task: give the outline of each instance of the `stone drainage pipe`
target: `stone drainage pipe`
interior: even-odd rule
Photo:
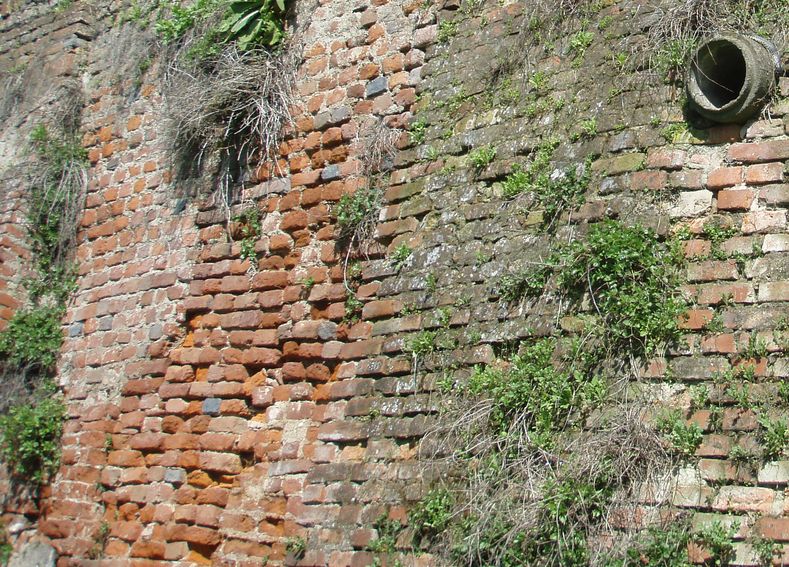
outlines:
[[[718,123],[734,123],[743,122],[755,114],[765,103],[774,87],[781,68],[780,56],[772,44],[761,38],[730,33],[719,35],[705,41],[699,46],[691,60],[687,75],[689,103],[701,116]]]

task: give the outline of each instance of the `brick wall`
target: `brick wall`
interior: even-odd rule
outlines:
[[[736,564],[756,565],[745,539],[756,534],[787,541],[785,491],[789,481],[787,456],[748,472],[729,459],[732,445],[757,446],[757,417],[720,391],[715,375],[741,363],[751,337],[765,340],[768,352],[755,363],[757,385],[780,413],[777,387],[787,374],[776,332],[788,314],[785,163],[789,160],[786,77],[768,117],[740,126],[687,132],[666,127],[682,120],[675,92],[648,69],[622,73],[610,55],[650,18],[647,3],[634,15],[626,3],[608,3],[596,16],[611,21],[579,59],[560,38],[553,53],[534,46],[508,83],[502,69],[527,46],[522,3],[487,3],[474,9],[379,0],[373,4],[335,0],[300,6],[295,25],[304,48],[296,82],[300,102],[280,154],[281,176],[262,168],[243,193],[263,214],[257,266],[241,257],[241,245],[228,237],[226,217],[210,196],[182,201],[180,188],[170,178],[156,65],[141,81],[112,81],[104,50],[91,50],[85,69],[90,87],[82,124],[91,161],[91,180],[79,238],[80,286],[67,315],[59,379],[69,404],[61,471],[42,501],[37,530],[52,541],[63,565],[86,565],[101,554],[106,565],[174,563],[232,565],[298,563],[304,565],[368,565],[374,555],[365,549],[382,514],[401,520],[432,482],[417,459],[417,445],[435,417],[434,384],[450,369],[491,362],[502,344],[554,330],[557,306],[549,300],[511,304],[501,300],[495,283],[508,272],[545,258],[555,238],[539,229],[541,212],[528,194],[505,200],[499,183],[515,163],[526,160],[546,135],[557,135],[556,166],[575,164],[594,153],[593,178],[584,206],[563,215],[556,239],[575,239],[593,222],[609,217],[645,224],[664,234],[682,228],[689,230],[687,292],[697,297],[682,345],[646,365],[641,380],[706,430],[696,461],[674,478],[673,506],[693,512],[695,522],[740,519]],[[340,196],[365,186],[362,170],[368,140],[380,123],[393,130],[406,128],[414,114],[426,127],[423,141],[401,133],[375,236],[377,244],[357,256],[363,267],[356,295],[364,304],[359,322],[345,321],[344,250],[338,246],[334,208]],[[405,345],[420,331],[442,328],[442,309],[449,313],[447,345],[415,362]],[[494,162],[480,170],[469,164],[468,153],[489,143],[497,148]],[[709,384],[709,407],[690,410],[690,385]],[[713,244],[703,228],[711,219],[736,230]],[[303,536],[307,551],[301,560],[287,555],[286,542]],[[387,256],[403,243],[414,250],[400,268]],[[539,88],[527,80],[539,71],[547,83]],[[409,556],[406,562],[430,565],[431,557]],[[104,521],[110,536],[95,548]],[[582,132],[581,121],[591,119],[595,127]],[[717,315],[723,327],[707,325]]]

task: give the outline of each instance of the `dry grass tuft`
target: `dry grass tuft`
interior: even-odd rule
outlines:
[[[491,431],[490,420],[494,405],[490,398],[475,399],[461,393],[443,394],[441,413],[436,426],[423,439],[419,452],[427,476],[441,474],[445,485],[453,494],[452,524],[460,529],[447,529],[430,549],[449,563],[470,565],[485,564],[516,564],[525,545],[543,545],[539,565],[566,565],[572,549],[584,541],[589,565],[605,565],[615,554],[623,555],[637,531],[629,532],[622,527],[659,521],[658,514],[671,490],[656,495],[651,487],[666,486],[677,460],[657,431],[647,423],[647,405],[643,402],[622,402],[611,399],[604,410],[555,434],[550,449],[534,445],[531,431],[524,425],[532,417],[524,415],[515,416],[506,433]],[[546,534],[546,521],[557,523],[554,541],[540,541]],[[579,492],[569,497],[562,490],[572,491],[581,486],[594,486],[592,493]],[[643,520],[645,499],[654,515]]]
[[[191,45],[187,40],[179,49],[166,72],[164,89],[169,119],[170,145],[178,162],[176,171],[187,177],[201,171],[215,174],[221,187],[239,179],[248,163],[270,159],[274,161],[283,138],[283,128],[292,121],[291,108],[294,104],[294,89],[295,71],[300,51],[295,45],[284,45],[276,52],[257,50],[242,52],[232,45],[198,64],[186,57]]]

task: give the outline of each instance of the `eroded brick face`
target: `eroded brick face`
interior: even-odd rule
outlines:
[[[642,377],[660,390],[669,378],[676,385],[673,402],[705,430],[695,477],[681,474],[672,503],[682,510],[741,517],[743,533],[785,540],[787,461],[767,463],[746,475],[729,458],[733,445],[757,442],[757,415],[726,401],[718,424],[707,408],[689,409],[688,384],[707,383],[741,361],[751,336],[766,340],[766,353],[753,363],[755,375],[772,387],[788,373],[774,332],[789,313],[786,223],[787,79],[769,120],[709,128],[703,140],[666,140],[651,118],[675,107],[667,87],[647,74],[613,96],[622,79],[607,63],[605,42],[592,43],[585,61],[602,69],[592,78],[565,58],[534,51],[535,62],[566,106],[537,110],[517,101],[496,102],[505,86],[492,83],[492,65],[510,49],[520,47],[525,3],[485,3],[478,12],[462,13],[452,1],[433,8],[419,2],[334,0],[297,8],[296,23],[303,50],[295,84],[299,101],[276,165],[258,167],[243,196],[261,211],[262,233],[255,245],[257,261],[246,258],[214,195],[186,198],[170,170],[163,116],[166,111],[154,69],[139,82],[108,80],[105,38],[109,21],[89,18],[92,41],[73,50],[102,81],[88,84],[81,125],[91,164],[89,188],[78,239],[79,287],[66,315],[59,378],[69,406],[60,472],[39,503],[5,500],[5,519],[35,518],[19,536],[18,546],[37,533],[51,540],[65,565],[88,565],[104,522],[109,530],[101,552],[107,565],[277,565],[287,562],[287,539],[302,536],[308,545],[301,565],[367,565],[374,560],[366,546],[375,536],[374,523],[383,513],[400,520],[431,486],[417,460],[417,444],[435,420],[434,389],[446,367],[491,363],[496,345],[553,329],[551,305],[505,306],[491,285],[511,268],[546,257],[552,238],[538,229],[541,215],[526,198],[504,199],[497,183],[538,144],[548,125],[563,139],[555,157],[564,166],[593,153],[593,180],[583,205],[561,216],[562,235],[573,238],[593,222],[614,217],[651,226],[661,233],[687,228],[685,290],[696,302],[681,322],[687,343],[646,364]],[[366,151],[379,123],[397,134],[390,175],[377,180],[385,194],[372,245],[350,259],[362,262],[354,287],[363,307],[348,321],[346,259],[334,213],[340,197],[363,188]],[[21,303],[18,268],[27,256],[21,224],[25,197],[21,188],[0,199],[0,325]],[[0,32],[10,39],[42,18],[50,22],[45,38],[76,37],[84,24],[75,14],[63,28],[42,11],[19,14]],[[453,348],[418,361],[405,348],[418,331],[446,329]],[[496,163],[474,170],[460,156],[486,144],[497,146]],[[36,62],[33,40],[0,53],[3,62],[22,52]],[[714,220],[734,230],[713,243],[703,227]],[[423,141],[405,132],[415,116],[430,126]],[[387,256],[404,243],[414,251],[399,267]],[[459,20],[456,36],[439,38],[439,21]],[[596,118],[594,134],[578,136],[579,116]],[[613,1],[600,14],[624,21],[625,8]],[[414,555],[415,565],[433,565],[434,558]]]

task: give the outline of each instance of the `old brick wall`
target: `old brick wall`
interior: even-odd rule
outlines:
[[[87,88],[83,127],[91,161],[90,184],[76,255],[80,264],[79,289],[67,314],[60,378],[69,406],[61,470],[19,543],[38,533],[53,541],[62,565],[213,564],[368,565],[375,557],[366,547],[382,514],[401,520],[432,482],[416,459],[418,442],[433,420],[435,383],[449,372],[492,361],[503,344],[554,330],[556,305],[548,298],[511,304],[500,299],[497,283],[504,274],[545,258],[555,238],[540,229],[541,209],[527,193],[510,200],[502,195],[500,180],[550,135],[561,140],[554,156],[557,168],[597,155],[585,205],[564,215],[556,239],[576,239],[594,221],[613,217],[650,226],[665,234],[684,226],[694,237],[686,243],[688,292],[698,298],[686,321],[687,343],[645,366],[642,379],[706,430],[697,462],[678,472],[672,504],[695,513],[694,522],[740,519],[737,564],[756,565],[745,539],[753,534],[789,541],[785,492],[789,479],[786,457],[748,472],[729,459],[732,445],[757,446],[756,415],[721,392],[714,375],[741,362],[752,335],[766,341],[767,353],[756,362],[758,388],[767,392],[781,413],[777,385],[787,377],[782,344],[775,334],[788,315],[785,165],[789,157],[785,77],[769,115],[747,124],[689,132],[667,126],[682,122],[676,92],[651,70],[622,70],[611,54],[637,41],[640,22],[649,20],[649,3],[610,2],[596,14],[593,43],[580,55],[567,47],[573,28],[561,33],[553,51],[528,47],[528,3],[427,6],[420,3],[335,1],[298,5],[295,27],[304,49],[296,83],[300,104],[281,150],[280,172],[261,168],[243,193],[263,214],[257,266],[241,258],[241,245],[228,237],[225,214],[210,195],[187,199],[170,175],[157,63],[145,75],[114,80],[111,49],[120,36],[110,13],[93,14],[92,26],[102,30],[81,66]],[[375,236],[378,244],[356,258],[362,267],[355,294],[363,303],[359,321],[347,322],[343,260],[333,211],[340,196],[363,188],[364,155],[379,125],[404,130],[416,119],[424,126],[424,138],[401,132]],[[408,341],[427,329],[442,332],[435,352],[415,359],[407,350]],[[709,383],[711,408],[690,409],[689,385]],[[496,159],[480,171],[467,156],[488,143],[496,148]],[[711,243],[703,228],[712,219],[736,230],[721,243]],[[300,560],[286,554],[287,540],[303,536],[307,551]],[[399,268],[388,256],[402,243],[414,250]],[[403,561],[428,565],[432,558],[411,556]],[[2,242],[10,242],[16,232],[4,229]],[[9,194],[3,210],[17,210]],[[23,255],[4,243],[3,254]],[[723,328],[706,324],[717,315]]]

